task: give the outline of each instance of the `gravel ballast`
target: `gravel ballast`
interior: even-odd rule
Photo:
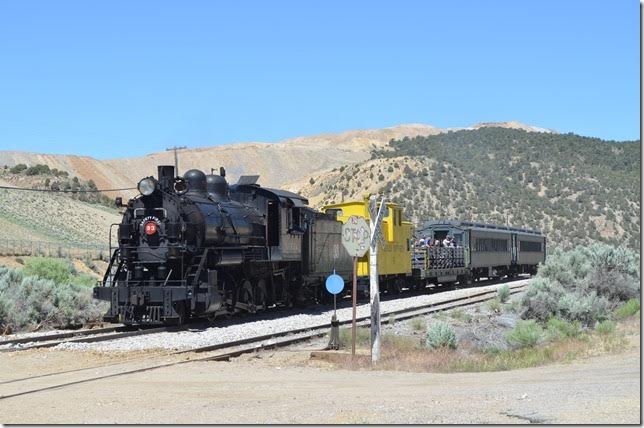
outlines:
[[[152,334],[95,343],[63,343],[53,348],[60,350],[85,350],[109,352],[118,352],[157,349],[187,350],[193,348],[219,344],[299,328],[312,328],[330,322],[333,310],[329,309],[322,312],[304,313],[276,318],[245,322],[220,327],[216,326],[196,331],[169,332]],[[497,289],[504,284],[493,285],[441,292],[432,294],[400,298],[381,302],[381,312],[385,318],[388,312],[418,306],[430,304],[437,304],[449,299]],[[337,316],[340,321],[350,320],[352,315],[352,307],[337,309]],[[357,317],[369,316],[371,307],[368,303],[357,305]],[[527,279],[513,282],[513,286],[529,283]]]

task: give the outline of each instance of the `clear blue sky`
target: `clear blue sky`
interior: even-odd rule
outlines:
[[[530,124],[609,139],[638,139],[640,122],[639,87],[639,2],[633,0],[573,1],[518,1],[472,0],[360,2],[340,1],[65,1],[0,1],[0,149],[79,154],[108,158],[147,154],[175,144],[194,147],[245,141],[275,141],[289,137],[351,129],[384,127],[402,123],[420,122],[442,127],[465,126],[482,121],[518,120]]]

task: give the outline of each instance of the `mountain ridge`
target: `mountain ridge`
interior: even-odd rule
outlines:
[[[554,245],[571,246],[598,241],[638,248],[640,240],[640,212],[639,177],[641,152],[639,141],[614,142],[571,134],[553,134],[530,132],[519,129],[488,126],[469,130],[391,141],[388,147],[374,150],[369,160],[334,169],[313,177],[307,182],[293,183],[314,207],[359,198],[370,193],[378,193],[403,206],[407,217],[417,224],[430,219],[447,218],[478,221],[541,229]]]
[[[382,128],[351,130],[335,133],[331,132],[285,139],[274,143],[262,142],[244,142],[214,146],[191,148],[179,151],[179,167],[181,175],[189,167],[208,171],[212,168],[225,167],[231,181],[245,174],[260,174],[260,184],[268,186],[281,186],[314,173],[318,173],[344,164],[367,160],[373,147],[386,146],[391,139],[432,135],[465,128],[440,128],[427,124],[411,123]],[[162,164],[174,164],[174,154],[168,151],[155,152],[135,157],[120,156],[112,159],[99,160],[89,156],[13,151],[0,151],[0,165],[13,166],[21,162],[28,165],[43,164],[66,171],[85,180],[93,180],[99,188],[116,188],[133,187],[143,176],[156,175],[156,166]],[[526,129],[544,129],[511,121],[494,123],[511,127],[519,126]],[[487,124],[476,124],[475,126],[487,126]]]

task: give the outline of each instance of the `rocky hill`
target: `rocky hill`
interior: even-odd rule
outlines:
[[[316,206],[362,197],[368,193],[380,193],[403,205],[408,218],[417,223],[433,218],[454,218],[538,228],[545,232],[551,244],[566,246],[595,241],[623,244],[639,250],[640,234],[640,141],[616,142],[565,134],[528,132],[518,127],[483,126],[475,129],[393,140],[388,145],[373,150],[369,160],[336,168],[328,172],[310,177],[307,183],[299,183],[299,189]]]

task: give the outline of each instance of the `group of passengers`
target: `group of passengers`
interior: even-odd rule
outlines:
[[[460,248],[460,245],[457,244],[455,238],[452,236],[446,236],[443,240],[431,238],[426,236],[419,239],[414,242],[414,246],[417,248],[432,248],[441,247]]]
[[[427,254],[428,258],[427,262],[430,269],[442,269],[463,266],[463,252],[458,253],[451,248],[462,248],[456,241],[455,237],[447,235],[444,239],[436,239],[425,236],[422,238],[415,241],[414,244],[415,248],[420,249],[427,249]],[[423,259],[418,259],[419,261]]]

